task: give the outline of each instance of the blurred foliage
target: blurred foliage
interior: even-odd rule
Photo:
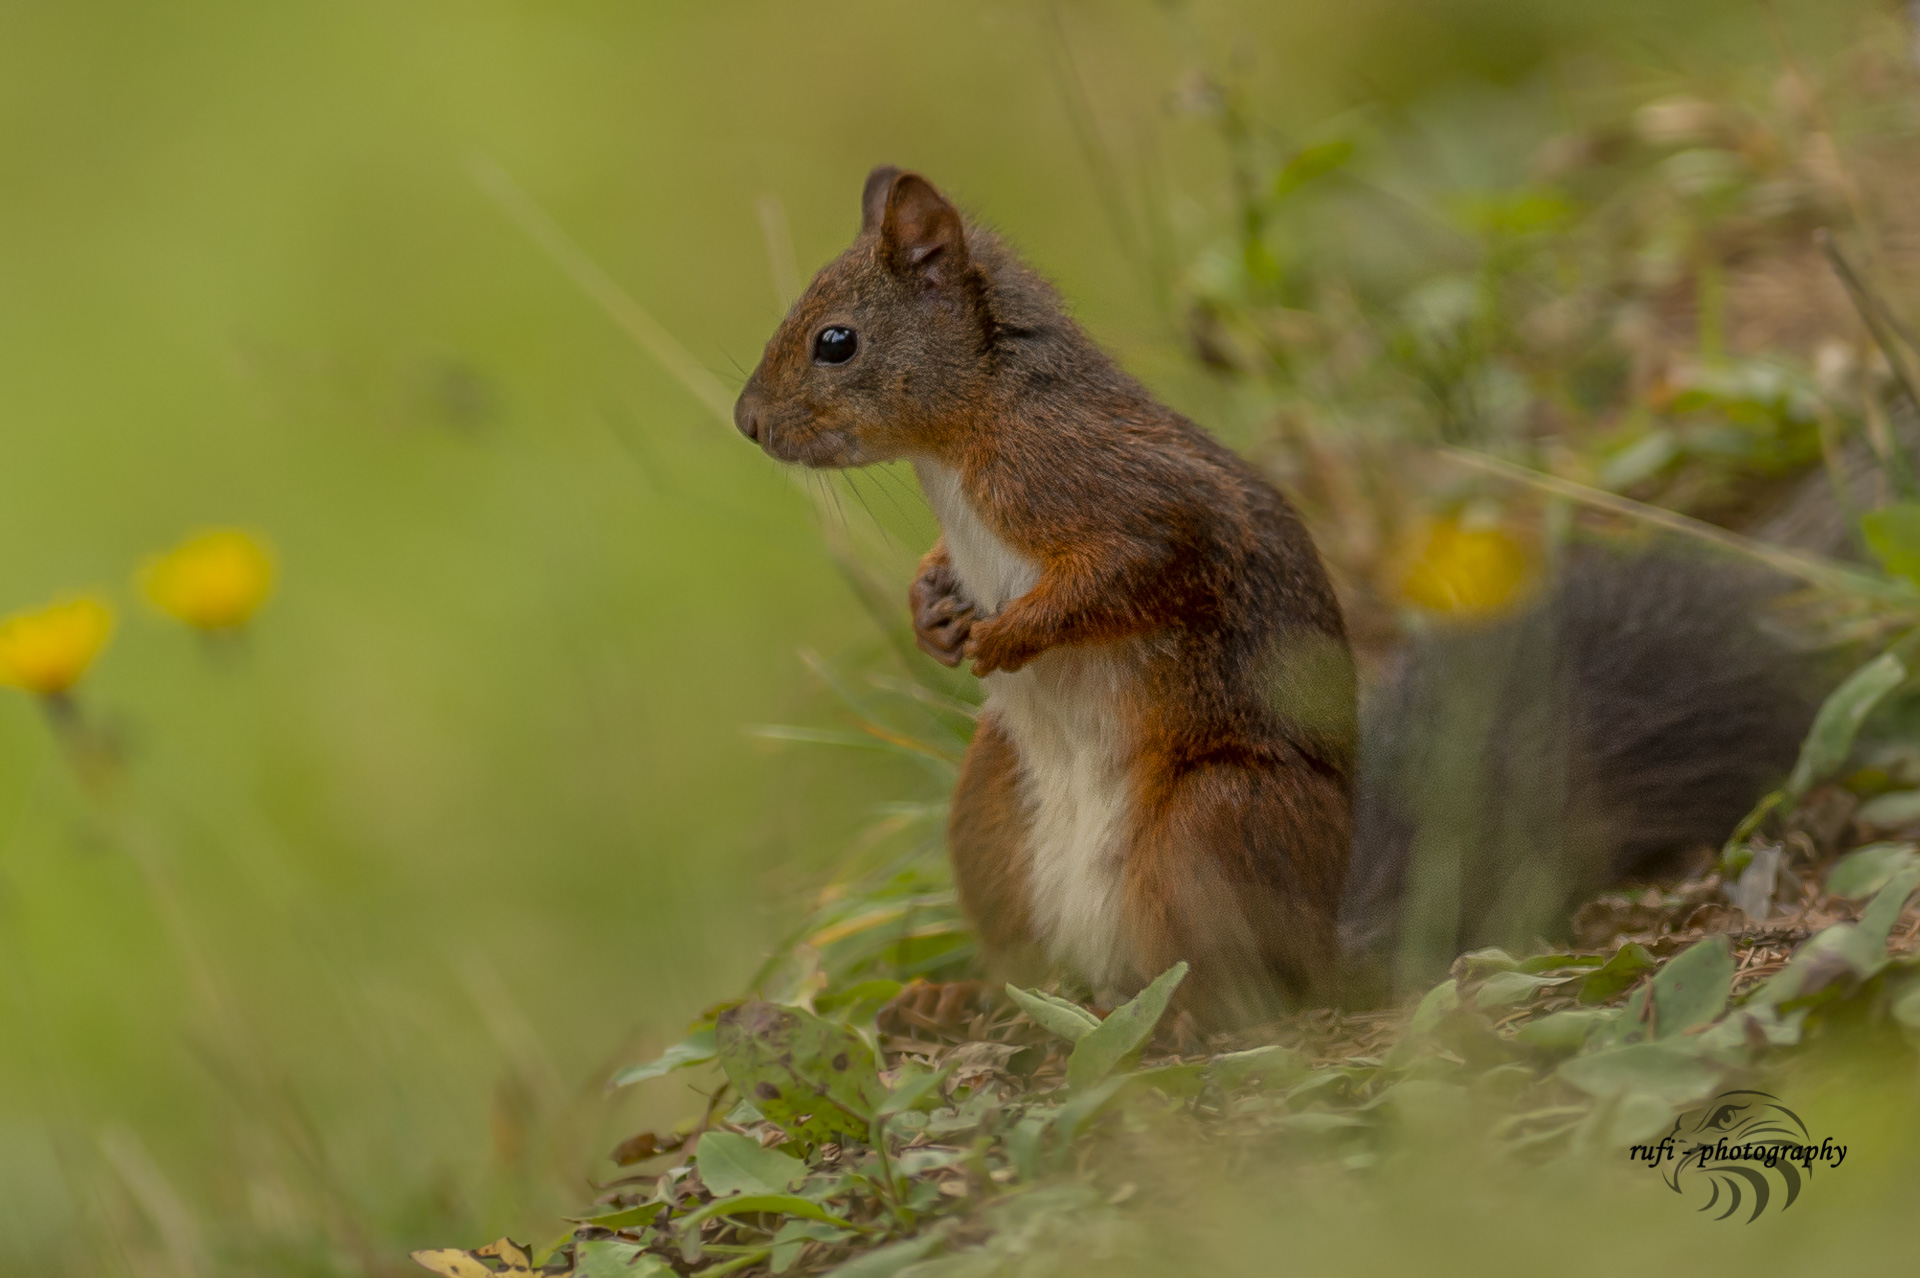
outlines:
[[[1881,493],[1910,491],[1905,446],[1894,441],[1913,414],[1904,369],[1912,349],[1861,319],[1812,234],[1833,227],[1872,267],[1882,293],[1912,288],[1910,172],[1916,122],[1907,42],[1887,26],[1821,62],[1803,57],[1778,10],[1755,17],[1778,41],[1776,55],[1703,86],[1666,86],[1598,47],[1505,90],[1464,84],[1416,102],[1365,105],[1301,133],[1263,118],[1245,76],[1193,74],[1180,95],[1185,109],[1215,126],[1227,149],[1236,199],[1235,232],[1202,254],[1185,280],[1189,336],[1198,358],[1256,398],[1276,468],[1304,500],[1323,546],[1349,578],[1361,612],[1394,598],[1394,550],[1433,512],[1498,501],[1519,524],[1540,519],[1538,495],[1438,464],[1422,445],[1449,444],[1492,454],[1579,484],[1747,530],[1763,525],[1793,481],[1825,459],[1844,488],[1852,470],[1874,470]],[[1847,451],[1852,440],[1871,444],[1864,466]]]
[[[1731,1128],[1727,1116],[1775,1096],[1755,1088],[1806,1083],[1809,1060],[1845,1075],[1864,1058],[1911,1078],[1920,1035],[1919,852],[1907,841],[1856,849],[1795,893],[1796,917],[1776,920],[1772,893],[1738,908],[1751,924],[1729,940],[1718,877],[1594,904],[1585,923],[1601,923],[1600,952],[1470,953],[1410,1010],[1345,1017],[1326,1013],[1220,1040],[1198,1053],[1160,1026],[1184,963],[1102,1018],[1049,992],[1011,987],[983,1010],[905,1027],[884,1015],[876,1028],[756,999],[721,1010],[705,1054],[661,1063],[672,1070],[716,1064],[725,1076],[701,1122],[669,1139],[636,1137],[630,1164],[692,1154],[610,1185],[572,1235],[532,1258],[505,1240],[486,1249],[417,1251],[417,1263],[448,1278],[477,1278],[481,1258],[507,1249],[547,1274],[795,1272],[857,1276],[1069,1273],[1093,1257],[1123,1269],[1184,1271],[1175,1256],[1206,1249],[1180,1214],[1219,1200],[1221,1160],[1262,1184],[1303,1172],[1347,1184],[1355,1196],[1383,1191],[1411,1168],[1432,1179],[1449,1155],[1525,1166],[1591,1206],[1649,1169],[1694,1212],[1747,1225],[1802,1200],[1876,1193],[1836,1174],[1854,1156],[1855,1175],[1911,1183],[1912,1166],[1860,1168],[1878,1152],[1872,1133],[1779,1124]],[[1709,1155],[1684,1138],[1704,1134],[1770,1152]],[[1167,1174],[1198,1146],[1214,1166],[1190,1182]],[[1258,1228],[1229,1219],[1226,1252]]]

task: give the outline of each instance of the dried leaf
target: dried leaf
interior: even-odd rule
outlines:
[[[413,1251],[409,1256],[421,1267],[447,1278],[529,1278],[555,1271],[533,1268],[529,1252],[506,1237],[481,1247],[467,1250],[447,1249]],[[485,1264],[488,1257],[500,1261],[498,1269]]]

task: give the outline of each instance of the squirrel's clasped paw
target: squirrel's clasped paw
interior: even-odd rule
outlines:
[[[976,606],[965,596],[957,575],[948,564],[929,565],[912,584],[910,598],[916,642],[922,650],[945,666],[954,667],[960,665],[977,613]]]
[[[985,619],[971,628],[964,647],[963,656],[973,661],[973,672],[980,677],[997,672],[1017,672],[1045,650],[1045,645],[1035,641],[1030,631],[1017,627],[1005,616]]]

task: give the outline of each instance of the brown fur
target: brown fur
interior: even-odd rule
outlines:
[[[1022,976],[1043,967],[1028,905],[1027,811],[1019,783],[1019,757],[990,713],[982,718],[961,770],[952,801],[948,838],[960,903],[979,933],[980,945],[999,976]]]
[[[978,616],[936,548],[923,565],[912,601],[923,648],[951,664],[970,657],[978,674],[1019,670],[1051,649],[1100,648],[1126,661],[1130,691],[1111,711],[1128,725],[1130,810],[1123,836],[1122,936],[1133,986],[1182,958],[1194,965],[1185,992],[1188,1006],[1215,1022],[1244,1020],[1325,991],[1336,961],[1334,923],[1348,856],[1355,739],[1353,677],[1341,613],[1310,537],[1286,499],[1246,463],[1129,378],[1070,320],[1054,290],[918,176],[880,168],[864,188],[862,230],[852,247],[822,270],[776,333],[735,408],[739,428],[777,458],[817,467],[846,467],[916,455],[950,467],[982,524],[1039,568],[1036,584],[992,616]],[[1043,948],[1027,907],[1024,792],[1017,749],[988,715],[975,741],[954,798],[950,845],[963,903],[991,954]],[[843,365],[815,363],[814,337],[829,324],[856,330],[860,350]]]

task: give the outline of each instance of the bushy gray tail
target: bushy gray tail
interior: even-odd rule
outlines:
[[[1672,873],[1690,852],[1721,843],[1752,804],[1789,771],[1814,709],[1810,663],[1758,626],[1760,609],[1781,583],[1726,565],[1667,554],[1624,557],[1584,548],[1570,555],[1557,584],[1527,612],[1491,628],[1424,637],[1363,705],[1354,851],[1342,917],[1352,1000],[1367,1001],[1435,979],[1464,950],[1565,934],[1568,912],[1581,897],[1612,883]]]

